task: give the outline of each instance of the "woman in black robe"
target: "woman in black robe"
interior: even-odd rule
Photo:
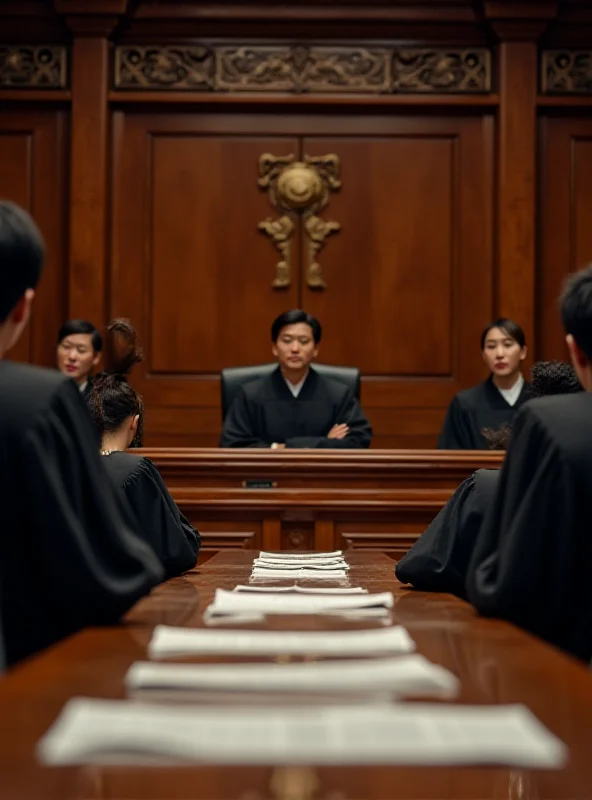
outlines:
[[[398,579],[404,583],[410,583],[418,590],[448,592],[466,599],[466,577],[477,539],[486,513],[494,504],[500,478],[500,470],[481,470],[477,471],[461,484],[452,497],[409,551],[396,565],[395,570]],[[584,390],[570,364],[561,362],[536,362],[531,371],[533,397],[579,393]],[[494,449],[507,449],[511,430],[507,427],[501,430],[484,432]]]
[[[200,535],[181,513],[169,493],[157,469],[149,459],[125,451],[133,444],[141,446],[143,409],[142,399],[128,383],[126,377],[135,363],[143,357],[136,346],[136,333],[127,320],[115,320],[108,326],[105,355],[109,370],[94,377],[87,400],[93,421],[101,439],[100,450],[106,470],[113,484],[129,505],[139,523],[138,528],[161,561],[168,579],[195,567],[200,545]]]

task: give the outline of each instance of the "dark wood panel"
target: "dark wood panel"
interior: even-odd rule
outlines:
[[[541,120],[541,190],[540,199],[541,221],[539,237],[540,265],[538,285],[537,327],[538,357],[564,359],[568,357],[564,333],[557,310],[557,301],[566,275],[592,262],[592,182],[592,119],[549,117]]]
[[[66,202],[65,181],[66,136],[67,114],[57,111],[34,111],[22,109],[18,111],[3,111],[0,115],[0,197],[15,201],[31,212],[39,225],[46,242],[46,257],[44,273],[38,288],[32,317],[28,327],[14,349],[10,353],[10,358],[50,366],[55,366],[55,347],[57,332],[66,315],[67,285],[67,271],[65,255]]]

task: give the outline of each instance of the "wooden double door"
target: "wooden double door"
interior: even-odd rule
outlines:
[[[283,310],[300,307],[318,317],[324,329],[320,361],[359,367],[363,375],[362,402],[375,430],[374,447],[434,446],[446,405],[456,390],[482,377],[477,338],[492,312],[492,160],[493,118],[487,115],[411,116],[384,114],[190,112],[142,113],[120,110],[113,115],[114,137],[110,312],[130,316],[141,330],[147,356],[137,380],[147,402],[147,444],[215,446],[220,428],[218,373],[223,367],[270,360],[270,323]],[[288,281],[276,286],[281,249],[261,226],[277,224],[283,213],[273,205],[273,192],[260,185],[265,153],[275,163],[314,162],[341,182],[328,188],[326,207],[316,211],[317,227],[336,223],[316,257],[324,285],[319,286],[310,270],[315,255],[303,212],[294,213]]]

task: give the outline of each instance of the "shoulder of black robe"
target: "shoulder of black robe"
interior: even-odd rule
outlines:
[[[266,389],[271,387],[270,377],[266,377],[245,384],[241,387],[224,420],[220,440],[220,448],[268,448],[273,443],[264,441],[259,434],[255,417],[256,405],[260,394],[267,395]]]
[[[582,393],[568,396],[554,396],[532,400],[521,409],[514,422],[512,439],[501,474],[497,495],[486,516],[470,564],[467,579],[467,597],[481,613],[507,619],[588,662],[592,656],[592,595],[589,572],[592,561],[592,537],[590,533],[590,502],[592,487],[592,394]]]
[[[485,428],[497,430],[504,425],[511,425],[520,407],[532,397],[530,384],[525,381],[516,403],[511,407],[493,383],[493,379],[491,375],[486,381],[458,393],[450,403],[437,444],[438,449],[461,450],[488,449],[488,443],[482,433]]]
[[[342,439],[336,439],[325,436],[309,437],[305,436],[291,437],[286,440],[286,448],[348,449],[364,449],[370,447],[373,432],[370,424],[364,414],[352,391],[343,383],[321,375],[311,368],[301,392],[305,392],[303,400],[308,392],[322,398],[335,409],[333,420],[327,432],[335,425],[342,424],[347,424],[349,428],[348,434]]]
[[[396,565],[395,572],[400,582],[412,584],[417,590],[448,592],[464,598],[468,565],[487,509],[493,500],[501,471],[480,469],[460,485],[452,497],[413,546]]]
[[[139,524],[139,532],[151,546],[165,568],[166,578],[175,577],[195,566],[200,546],[200,535],[180,512],[155,466],[148,458],[125,452],[114,452],[104,458],[106,470],[114,485],[128,502]]]
[[[138,600],[163,578],[163,570],[153,552],[135,533],[135,521],[119,501],[104,470],[87,408],[75,383],[58,372],[0,360],[0,510],[3,528],[0,543],[0,602],[7,664],[13,663],[86,626],[115,623]]]

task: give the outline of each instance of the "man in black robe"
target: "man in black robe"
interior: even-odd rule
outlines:
[[[468,568],[481,527],[486,514],[493,503],[499,482],[500,470],[482,470],[477,471],[460,485],[452,497],[413,546],[397,564],[395,570],[398,579],[404,583],[410,583],[418,590],[448,592],[466,598],[466,582]],[[572,366],[562,362],[536,362],[531,369],[531,390],[534,397],[580,393],[583,389]],[[508,446],[509,440],[505,440],[504,449]],[[508,428],[506,436],[512,432]]]
[[[526,345],[524,332],[518,324],[506,318],[501,318],[490,324],[483,332],[481,338],[482,357],[491,374],[487,380],[476,386],[460,392],[454,397],[448,409],[438,441],[438,449],[458,450],[489,449],[487,433],[511,424],[518,410],[531,397],[529,384],[525,381],[521,370],[526,354]]]
[[[318,320],[299,309],[281,314],[274,322],[271,331],[273,345],[272,352],[278,360],[278,367],[270,376],[244,385],[229,411],[224,422],[220,443],[221,447],[286,448],[366,448],[370,446],[372,430],[352,392],[344,384],[320,375],[310,364],[317,355],[322,331]]]
[[[87,321],[74,319],[68,321],[62,325],[58,333],[57,354],[57,365],[61,372],[75,380],[81,393],[86,397],[90,388],[89,380],[94,369],[100,360],[102,348],[102,336],[93,324]]]
[[[0,610],[6,662],[10,665],[87,625],[114,623],[141,597],[162,579],[163,571],[154,553],[134,532],[135,521],[128,519],[104,471],[95,435],[83,399],[75,383],[57,372],[2,360],[6,352],[15,344],[26,325],[43,264],[44,246],[34,222],[20,207],[8,202],[0,202],[0,514],[2,519],[0,541]]]
[[[592,537],[590,533],[590,499],[592,495],[592,322],[592,266],[571,278],[562,297],[561,312],[572,362],[585,392],[568,397],[550,397],[533,400],[522,409],[515,420],[509,451],[499,479],[498,491],[484,522],[473,553],[467,576],[467,596],[481,613],[507,619],[587,662],[592,658],[592,593],[589,574],[592,557]]]

